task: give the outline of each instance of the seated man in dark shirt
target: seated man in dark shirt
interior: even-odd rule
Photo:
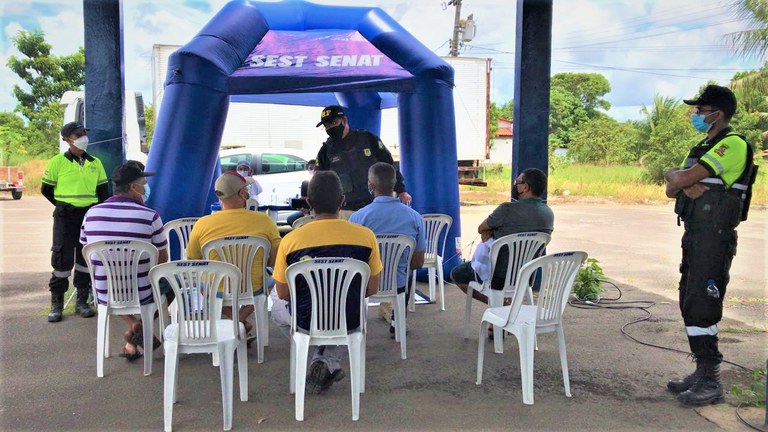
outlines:
[[[479,225],[478,230],[484,243],[491,238],[495,239],[512,234],[523,232],[540,232],[551,234],[553,230],[554,215],[550,207],[543,203],[541,197],[546,190],[547,182],[547,177],[540,169],[530,168],[521,172],[513,186],[513,201],[503,203],[494,210],[492,214]],[[451,273],[451,278],[462,291],[466,292],[470,281],[484,282],[484,278],[478,274],[481,269],[474,269],[469,261],[455,267]],[[508,260],[508,252],[505,248],[500,251],[497,263],[491,281],[491,289],[502,289]],[[475,291],[472,297],[487,304],[488,300],[486,293]]]

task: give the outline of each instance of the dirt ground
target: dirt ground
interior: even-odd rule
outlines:
[[[555,336],[541,335],[535,359],[535,405],[523,405],[517,344],[513,337],[506,338],[504,355],[486,351],[483,385],[475,385],[477,336],[463,339],[464,296],[454,287],[446,284],[446,312],[433,305],[422,305],[409,317],[408,360],[400,360],[398,344],[389,339],[386,324],[371,313],[368,342],[367,391],[361,397],[360,422],[352,422],[348,378],[336,384],[325,395],[307,396],[304,423],[294,421],[294,397],[288,393],[289,343],[273,325],[263,365],[255,362],[255,351],[249,353],[249,402],[234,401],[233,430],[259,429],[368,430],[697,430],[750,430],[735,420],[735,396],[729,393],[726,404],[698,409],[682,407],[665,389],[666,379],[687,373],[694,367],[685,355],[641,345],[622,336],[621,326],[646,314],[638,310],[589,310],[567,307],[565,321],[572,398],[565,398]],[[143,377],[141,362],[129,363],[115,356],[105,360],[105,378],[95,378],[95,320],[68,316],[59,324],[47,324],[51,207],[42,197],[24,197],[21,201],[0,200],[3,245],[0,262],[0,430],[157,430],[162,427],[163,350],[154,352],[154,374]],[[669,206],[618,205],[607,203],[554,203],[555,233],[547,251],[584,250],[600,261],[608,277],[620,286],[624,300],[654,300],[653,319],[628,327],[629,333],[640,340],[684,350],[688,348],[675,299],[680,234]],[[721,330],[721,349],[728,360],[750,368],[764,367],[768,353],[766,251],[768,212],[757,210],[739,230],[739,251],[732,269]],[[178,402],[173,409],[175,430],[219,430],[222,421],[219,375],[206,356],[183,356],[180,361]],[[469,249],[477,225],[494,207],[462,207],[463,245]],[[723,366],[723,381],[728,390],[733,384],[750,385],[750,372],[729,364]],[[118,352],[122,324],[115,320],[112,330],[112,352]],[[763,424],[764,411],[754,410],[741,413],[755,425]],[[473,307],[473,332],[478,330],[482,307]]]

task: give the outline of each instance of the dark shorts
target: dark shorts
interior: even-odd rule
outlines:
[[[482,282],[476,272],[471,268],[471,262],[465,262],[460,264],[453,268],[450,275],[452,281],[456,283],[465,284],[469,284],[469,282],[475,281],[481,283]]]

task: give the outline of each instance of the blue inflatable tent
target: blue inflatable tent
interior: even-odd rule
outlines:
[[[273,3],[238,0],[229,3],[187,44],[170,57],[162,104],[146,169],[158,173],[149,179],[153,191],[148,204],[160,213],[164,221],[206,214],[213,199],[212,185],[219,173],[218,151],[230,101],[266,102],[321,106],[336,102],[344,107],[352,127],[380,133],[381,109],[397,105],[398,111],[401,169],[415,209],[421,213],[445,213],[454,219],[445,247],[447,258],[452,256],[460,232],[455,123],[453,101],[453,69],[379,8],[326,6],[295,0]],[[445,264],[448,270],[459,262],[456,257]],[[317,119],[306,119],[313,128]]]

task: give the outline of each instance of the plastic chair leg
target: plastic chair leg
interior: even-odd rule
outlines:
[[[561,323],[557,328],[558,341],[559,345],[559,352],[564,383],[565,395],[568,397],[572,397],[570,390],[569,376],[566,347],[564,333],[563,328]]]
[[[471,326],[471,310],[473,298],[473,294],[474,288],[468,285],[467,291],[467,295],[465,309],[465,318],[464,322],[465,330],[465,339],[469,339],[471,331],[470,324]]]
[[[164,410],[164,428],[165,432],[171,432],[172,428],[172,421],[173,405],[175,401],[175,392],[178,361],[178,353],[176,344],[170,343],[165,347],[164,372],[163,408]]]
[[[476,385],[482,385],[482,380],[484,359],[485,343],[485,339],[484,335],[487,331],[488,323],[484,321],[481,324],[480,329],[478,347],[477,373]]]
[[[222,395],[223,423],[223,429],[226,431],[230,430],[232,426],[233,389],[233,366],[234,354],[232,348],[219,344],[218,352],[221,364],[219,368],[220,372]]]
[[[236,349],[238,369],[238,373],[240,394],[240,400],[244,402],[248,401],[248,373],[247,350],[247,343],[245,339],[242,338]]]
[[[359,421],[360,395],[360,390],[361,370],[360,366],[361,356],[361,344],[362,338],[359,333],[348,336],[348,349],[350,357],[349,359],[352,405],[352,421]]]
[[[309,337],[305,335],[296,333],[293,337],[296,347],[294,352],[295,370],[294,378],[295,394],[295,417],[297,421],[304,421],[304,405],[306,377],[308,357],[309,341]]]
[[[142,328],[144,348],[144,376],[149,376],[152,372],[153,348],[153,342],[154,312],[156,308],[150,307],[142,307],[141,312]]]
[[[107,355],[108,345],[106,334],[108,319],[106,308],[100,305],[98,310],[97,327],[97,377],[104,377],[104,359]]]
[[[406,305],[405,304],[404,294],[399,294],[394,301],[394,310],[396,318],[395,324],[396,326],[395,331],[400,343],[401,353],[401,359],[406,360],[406,333],[407,329],[405,309]]]
[[[523,399],[524,404],[529,405],[534,405],[533,390],[534,351],[535,335],[535,327],[526,326],[521,328],[521,333],[519,339],[519,350],[521,375]]]
[[[493,326],[494,344],[494,353],[503,353],[503,329],[497,326]],[[503,292],[499,290],[489,290],[490,294],[488,298],[489,303],[489,307],[499,307],[503,306],[504,301]]]
[[[106,317],[105,336],[105,346],[104,357],[106,358],[110,358],[111,354],[110,346],[109,342],[110,326],[110,320],[111,322],[110,316],[107,311],[106,306],[104,309],[104,313]]]
[[[444,284],[444,278],[443,269],[442,258],[438,258],[437,266],[437,276],[438,278],[437,283],[439,284],[440,298],[441,311],[446,311],[445,307]]]
[[[432,302],[436,302],[435,295],[435,281],[436,273],[435,275],[436,267],[429,266],[428,270],[429,292],[430,301]]]

